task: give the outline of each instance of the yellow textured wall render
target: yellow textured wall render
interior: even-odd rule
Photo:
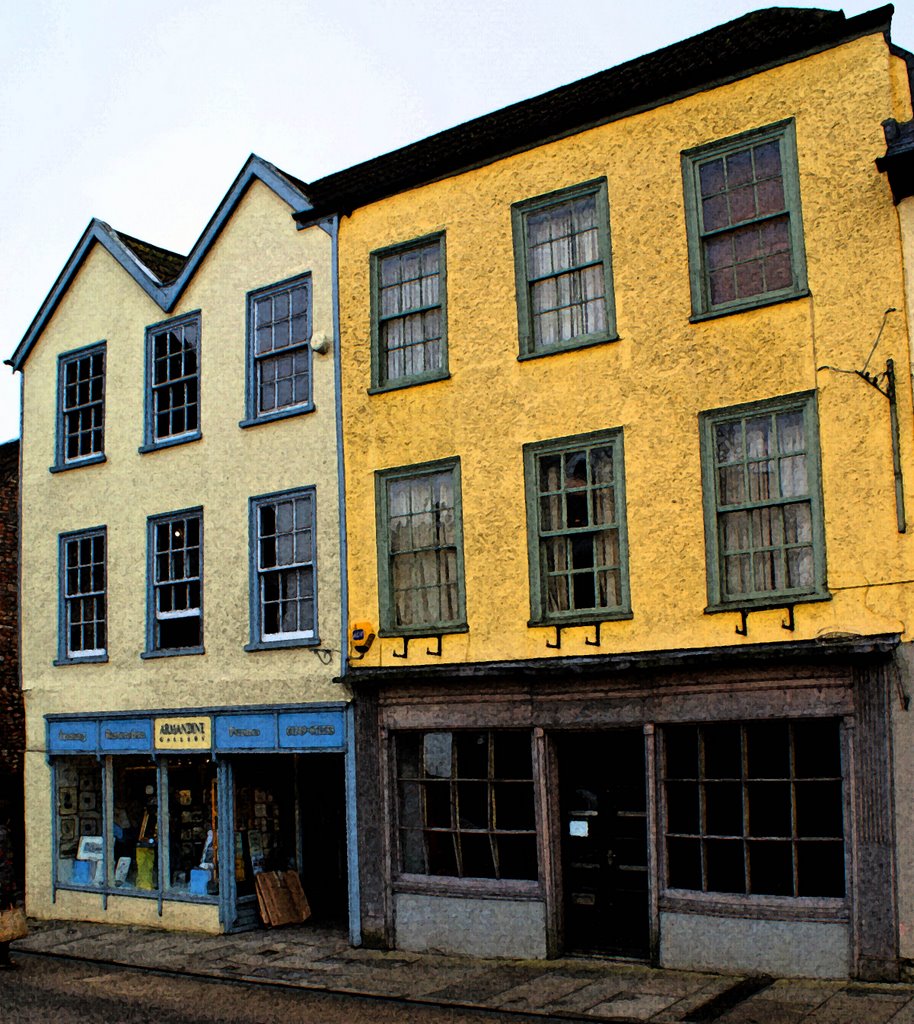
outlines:
[[[545,648],[554,631],[526,626],[530,614],[522,453],[524,443],[615,427],[623,427],[633,619],[604,625],[600,653],[699,647],[810,638],[833,632],[905,633],[913,612],[911,587],[896,582],[914,578],[911,539],[896,530],[888,402],[858,377],[816,370],[819,366],[862,367],[888,306],[905,308],[898,226],[887,183],[873,161],[886,150],[881,121],[899,109],[882,36],[873,36],[373,204],[341,222],[340,266],[351,617],[378,621],[373,471],[457,455],[461,460],[468,633],[444,638],[444,662],[593,654],[591,627],[566,629],[560,653]],[[734,633],[738,615],[704,615],[707,598],[698,430],[699,411],[818,388],[828,575],[833,601],[797,606],[795,633],[782,630],[783,609],[753,613],[745,641]],[[788,118],[795,120],[810,297],[690,325],[690,301],[680,155],[683,150]],[[511,220],[511,203],[602,176],[608,180],[618,341],[519,363],[518,344]],[[369,252],[442,229],[446,232],[449,380],[370,396]],[[891,356],[897,365],[903,454],[913,445],[908,342],[904,315],[890,315],[872,366],[879,370]],[[408,662],[391,660],[401,641],[378,640],[361,665],[429,662],[422,643],[411,645]],[[914,516],[914,469],[904,481],[909,515]]]
[[[49,771],[43,756],[45,714],[341,700],[347,696],[333,678],[340,673],[340,580],[333,355],[313,355],[314,412],[243,430],[237,425],[244,417],[246,292],[308,271],[312,273],[313,333],[332,337],[331,240],[319,227],[297,231],[287,204],[256,180],[197,271],[172,315],[201,309],[201,440],[141,455],[137,449],[143,442],[144,328],[167,318],[104,249],[95,245],[29,358],[24,375],[22,669],[27,709],[28,785],[29,913],[51,914],[47,884],[51,877]],[[331,664],[325,667],[309,650],[297,649],[244,653],[249,638],[248,497],[305,485],[316,485],[319,631],[323,644],[336,650]],[[204,655],[140,660],[145,644],[147,516],[195,506],[204,506]],[[53,666],[57,651],[57,538],[59,533],[102,525],[108,529],[109,663]],[[57,474],[47,472],[54,461],[57,355],[100,340],[107,341],[105,463]],[[164,925],[216,928],[215,916],[193,910],[165,914]],[[99,899],[75,895],[54,907],[56,917],[71,906],[82,917]]]

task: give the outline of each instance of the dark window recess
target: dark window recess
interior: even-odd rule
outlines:
[[[152,429],[152,441],[161,441],[197,432],[199,428],[199,368],[198,363],[199,321],[196,318],[162,328],[153,332],[151,345]]]
[[[816,720],[672,726],[664,729],[667,885],[673,888],[733,894],[820,897],[845,896],[843,791],[839,723],[833,719]]]
[[[196,513],[155,522],[153,527],[154,545],[154,570],[153,597],[154,603],[153,650],[171,650],[200,647],[202,640],[201,515]]]
[[[63,461],[67,463],[74,462],[104,452],[104,350],[98,349],[93,352],[64,360],[61,368],[62,380],[61,410],[63,438]]]
[[[398,793],[401,871],[408,873],[457,877],[534,880],[538,877],[531,741],[529,732],[452,732],[402,733],[397,737]]]

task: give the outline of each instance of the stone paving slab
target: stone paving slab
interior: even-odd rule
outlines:
[[[31,935],[13,944],[14,954],[17,949],[129,966],[409,1000],[603,1021],[642,1020],[657,1024],[682,1024],[700,1008],[738,983],[740,976],[658,969],[603,960],[573,957],[550,961],[512,961],[351,948],[342,930],[305,925],[227,935],[169,932],[160,929],[78,922],[30,922]],[[712,1024],[914,1024],[914,983],[893,985],[781,979],[720,1014]]]
[[[729,976],[712,976],[702,986],[655,1015],[651,1020],[657,1024],[678,1024],[699,1007],[720,995],[734,984],[734,979]]]
[[[676,1001],[675,997],[630,992],[621,994],[613,999],[590,1008],[586,1014],[610,1019],[617,1018],[624,1020],[652,1020],[656,1014],[668,1008]]]

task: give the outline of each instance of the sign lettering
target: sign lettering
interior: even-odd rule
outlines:
[[[205,749],[211,747],[211,719],[207,716],[196,716],[184,718],[159,718],[154,721],[156,749]]]

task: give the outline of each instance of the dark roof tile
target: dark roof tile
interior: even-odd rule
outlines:
[[[305,187],[316,209],[298,216],[305,221],[328,212],[346,213],[369,202],[475,167],[563,136],[733,80],[876,31],[888,32],[894,7],[889,5],[849,19],[840,11],[793,8],[770,8],[753,12],[721,26],[623,64],[467,122],[397,150],[318,180]]]
[[[156,276],[161,284],[167,284],[176,279],[185,265],[186,257],[179,254],[148,243],[119,231],[114,232],[120,240],[133,254],[136,258]]]

